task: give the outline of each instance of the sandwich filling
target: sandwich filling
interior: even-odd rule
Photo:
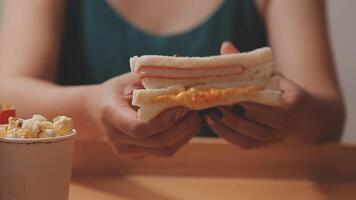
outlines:
[[[139,77],[142,79],[146,78],[169,79],[198,79],[221,78],[234,76],[242,75],[245,71],[244,67],[238,65],[220,66],[200,67],[188,68],[184,68],[165,66],[141,65],[138,71]]]
[[[263,88],[259,86],[242,86],[244,87],[228,88],[197,88],[193,87],[184,91],[179,92],[176,94],[166,94],[160,95],[151,100],[152,103],[170,103],[174,104],[178,103],[181,104],[186,105],[192,108],[196,108],[205,107],[220,101],[224,99],[238,95],[243,96],[253,97],[257,95],[259,91],[263,90]]]

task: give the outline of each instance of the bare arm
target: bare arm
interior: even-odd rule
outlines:
[[[293,1],[279,0],[257,0],[258,5],[266,22],[270,44],[274,51],[277,67],[280,74],[281,105],[276,107],[270,107],[252,103],[241,103],[232,107],[220,107],[209,112],[205,117],[207,123],[219,136],[236,145],[245,148],[250,148],[284,142],[288,144],[300,144],[324,142],[334,142],[340,140],[344,119],[344,110],[342,98],[337,81],[332,55],[328,39],[325,15],[324,0],[298,0]],[[232,43],[224,43],[221,48],[222,54],[239,52]]]
[[[189,112],[185,109],[179,108],[173,109],[163,113],[148,123],[138,120],[136,111],[131,107],[131,99],[130,92],[140,84],[140,80],[132,73],[123,74],[101,84],[82,86],[60,86],[53,83],[56,71],[56,66],[62,29],[63,12],[65,7],[65,0],[33,0],[29,1],[11,0],[6,0],[4,6],[5,10],[0,45],[0,102],[7,102],[17,108],[19,116],[28,117],[36,112],[51,117],[62,114],[73,117],[80,137],[98,138],[105,135],[109,142],[117,152],[131,157],[154,156],[171,156],[195,135],[200,124],[200,119],[197,112]]]
[[[56,71],[60,40],[62,31],[63,17],[66,1],[62,0],[51,1],[45,0],[33,0],[29,1],[11,0],[5,0],[3,3],[4,14],[3,12],[0,43],[0,102],[5,102],[10,104],[17,108],[19,117],[28,117],[33,114],[38,113],[51,117],[62,114],[72,116],[76,122],[77,128],[83,131],[89,130],[93,127],[88,127],[85,122],[86,118],[83,109],[83,97],[90,86],[74,87],[62,87],[58,86],[53,83]]]
[[[282,74],[288,79],[292,80],[303,89],[310,96],[310,100],[307,106],[304,110],[303,118],[295,127],[296,136],[300,139],[307,138],[327,140],[333,140],[337,139],[341,136],[344,117],[344,110],[342,96],[338,85],[333,58],[328,37],[325,12],[325,2],[322,0],[300,0],[296,1],[274,0],[269,0],[266,4],[264,14],[268,31],[270,43],[274,51],[279,68]]]

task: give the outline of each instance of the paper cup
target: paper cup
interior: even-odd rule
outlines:
[[[75,131],[74,129],[73,132],[69,135],[53,138],[25,139],[12,139],[0,138],[0,200],[64,200],[68,199],[68,195],[71,175],[72,161]]]

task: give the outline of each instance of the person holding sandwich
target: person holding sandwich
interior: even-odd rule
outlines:
[[[6,102],[17,108],[19,117],[27,117],[34,113],[40,113],[49,116],[64,114],[71,116],[75,120],[80,137],[106,137],[117,152],[131,157],[150,156],[171,156],[192,138],[196,135],[205,136],[215,134],[239,147],[246,148],[265,146],[278,143],[284,143],[289,145],[338,141],[341,136],[345,115],[343,100],[337,80],[333,58],[327,32],[325,13],[325,2],[321,0],[301,0],[295,1],[273,0],[198,0],[194,1],[154,0],[150,1],[138,0],[125,1],[121,0],[80,0],[76,1],[62,0],[51,1],[43,0],[22,1],[16,0],[3,0],[3,9],[0,44],[0,102]],[[134,73],[130,73],[129,58],[136,55],[155,55],[208,56],[220,54],[238,54],[259,48],[269,46],[273,51],[281,96],[281,104],[277,106],[268,106],[256,103],[247,102],[226,106],[221,106],[201,111],[192,110],[182,107],[176,107],[164,111],[148,122],[138,119],[136,107],[131,105],[133,89],[142,88],[141,79]]]

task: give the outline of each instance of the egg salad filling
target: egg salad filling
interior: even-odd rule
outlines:
[[[151,101],[154,103],[178,103],[182,105],[190,105],[193,107],[199,107],[208,104],[223,100],[226,98],[238,95],[244,96],[248,96],[252,97],[257,95],[260,90],[263,89],[259,86],[243,86],[245,87],[227,88],[197,88],[193,87],[179,93],[175,94],[166,94],[160,95],[156,97]]]

